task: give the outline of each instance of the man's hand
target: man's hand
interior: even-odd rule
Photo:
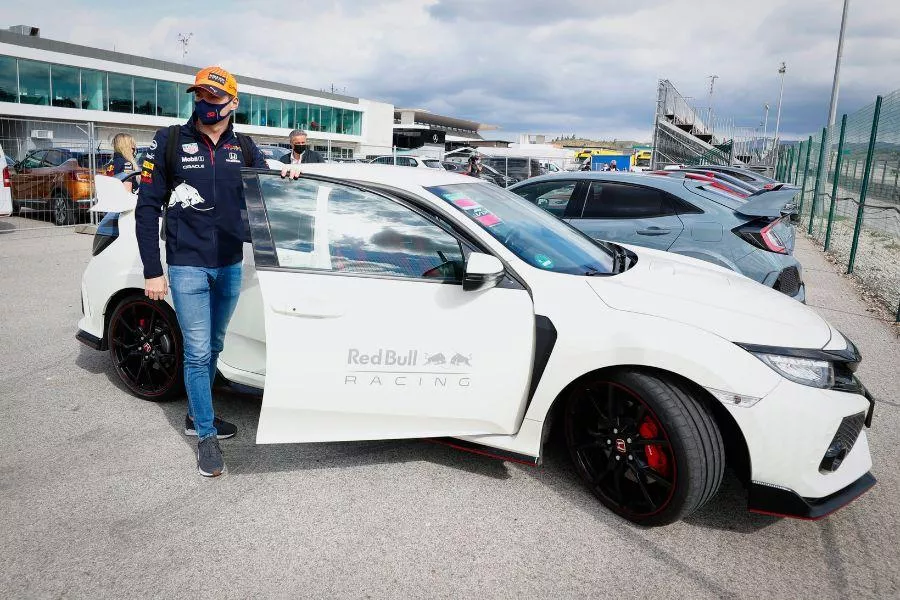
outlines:
[[[145,295],[152,300],[161,300],[168,294],[168,285],[165,275],[157,277],[145,279]]]
[[[302,174],[300,170],[301,164],[292,164],[290,165],[286,165],[282,168],[281,173],[281,178],[288,177],[294,180],[300,178]]]

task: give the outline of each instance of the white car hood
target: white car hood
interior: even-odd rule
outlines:
[[[733,342],[796,348],[823,348],[831,341],[832,331],[828,323],[805,305],[783,294],[736,273],[699,260],[645,248],[628,247],[638,255],[638,263],[626,272],[615,276],[589,278],[588,283],[605,304],[614,309],[656,316],[706,330]]]

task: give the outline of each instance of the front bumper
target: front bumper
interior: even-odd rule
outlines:
[[[845,506],[873,487],[877,481],[871,473],[867,473],[846,487],[828,496],[821,498],[804,498],[790,490],[753,482],[749,488],[748,508],[751,512],[776,516],[780,516],[811,520],[818,520]]]
[[[821,503],[845,490],[869,473],[872,463],[865,427],[860,431],[853,444],[834,471],[822,468],[823,459],[845,419],[863,414],[869,422],[873,404],[866,393],[853,393],[814,388],[782,380],[771,393],[750,408],[728,407],[743,433],[749,454],[752,484],[785,491],[813,505]],[[758,501],[756,508],[763,511],[780,512],[767,509],[764,501]],[[766,499],[770,495],[757,493],[755,497]]]

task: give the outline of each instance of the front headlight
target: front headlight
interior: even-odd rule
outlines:
[[[834,368],[831,361],[758,352],[752,352],[756,357],[787,379],[800,384],[825,389],[831,388],[834,384]]]

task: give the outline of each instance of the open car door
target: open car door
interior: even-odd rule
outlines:
[[[495,288],[464,291],[461,278],[472,246],[429,210],[355,185],[321,178],[283,179],[276,175],[245,171],[245,187],[256,266],[263,304],[266,338],[266,377],[257,443],[305,442],[515,433],[521,423],[527,399],[534,343],[534,312],[530,295],[520,284],[507,277]]]

